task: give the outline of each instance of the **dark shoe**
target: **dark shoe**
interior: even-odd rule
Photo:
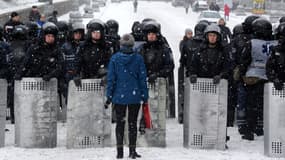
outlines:
[[[10,131],[10,130],[6,128],[5,131],[6,132]]]
[[[228,145],[226,143],[225,145],[225,149],[229,149]]]
[[[250,132],[251,133],[247,133],[242,136],[242,139],[249,140],[249,141],[253,141],[254,139],[254,134]]]
[[[131,159],[141,158],[141,154],[140,156],[137,152],[131,152],[129,156]]]
[[[226,141],[229,141],[230,140],[230,136],[226,136]]]
[[[141,154],[140,156],[136,151],[135,148],[130,148],[129,151],[129,157],[132,159],[141,158]]]
[[[264,134],[264,133],[263,129],[256,129],[255,132],[257,136],[263,136]]]
[[[123,157],[123,148],[117,148],[117,157],[115,158],[119,159],[122,159]]]
[[[243,126],[239,126],[238,128],[238,132],[242,135],[246,134],[248,129],[247,127]]]

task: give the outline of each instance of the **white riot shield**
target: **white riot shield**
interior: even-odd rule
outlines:
[[[110,106],[108,110],[104,108],[104,87],[101,82],[101,79],[83,79],[81,87],[76,87],[73,80],[69,82],[68,96],[67,111],[67,148],[85,148],[104,147],[111,146],[111,115]]]
[[[4,147],[5,145],[5,130],[6,116],[7,100],[7,90],[8,84],[6,80],[4,79],[0,79],[0,147]]]
[[[184,124],[184,146],[186,147],[204,149],[217,149],[224,150],[226,142],[226,133],[227,111],[227,90],[228,84],[226,80],[221,80],[218,85],[213,84],[212,79],[198,78],[197,83],[191,85],[188,77],[185,82],[185,110],[184,115],[185,119]]]
[[[281,90],[276,90],[274,87],[273,83],[267,83],[264,87],[264,151],[265,155],[272,157],[284,157],[285,159],[285,115],[284,117],[285,111],[285,89]]]
[[[15,81],[14,99],[15,111],[15,140],[16,146],[20,147],[31,148],[49,148],[56,147],[57,141],[57,112],[58,104],[57,97],[58,99],[57,80],[52,78],[50,81],[43,81],[42,78],[24,78],[20,81]]]
[[[149,91],[149,105],[153,128],[151,129],[146,129],[146,130],[145,134],[140,134],[140,132],[138,132],[137,141],[137,146],[144,147],[166,147],[166,105],[167,105],[166,101],[166,97],[168,93],[166,89],[167,82],[165,78],[158,78],[155,82],[154,84],[150,84],[148,85]],[[127,144],[128,142],[128,123],[126,123],[125,126],[125,140]],[[138,127],[140,122],[141,116],[141,110],[138,117]]]

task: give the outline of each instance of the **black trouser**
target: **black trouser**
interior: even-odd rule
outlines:
[[[263,100],[264,86],[264,82],[258,82],[257,84],[251,85],[246,86],[248,98],[247,96],[247,105],[246,103],[247,111],[246,118],[249,132],[255,132],[255,130],[259,129],[263,129]]]
[[[7,104],[8,108],[10,108],[10,119],[13,124],[15,120],[14,113],[14,80],[11,80],[8,84],[8,91],[7,95],[8,93]]]
[[[133,104],[125,105],[115,104],[114,106],[116,113],[117,122],[116,123],[116,131],[117,147],[123,147],[124,132],[126,115],[126,110],[128,107],[128,119],[129,137],[129,147],[135,148],[136,147],[137,133],[137,119],[140,108],[140,104]]]

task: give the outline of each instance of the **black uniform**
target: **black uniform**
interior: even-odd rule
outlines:
[[[15,26],[20,25],[24,25],[23,23],[18,21],[13,21],[11,18],[9,21],[4,24],[4,36],[7,41],[11,41],[12,39],[11,35],[13,30],[14,30]]]
[[[246,114],[247,127],[246,132],[242,138],[249,140],[254,140],[254,134],[255,132],[258,136],[263,135],[263,94],[264,84],[267,79],[265,75],[265,65],[269,55],[271,54],[275,42],[272,39],[272,26],[270,22],[261,18],[259,18],[252,22],[254,37],[251,41],[247,42],[242,52],[241,59],[240,71],[247,89]]]
[[[285,81],[285,46],[284,48],[285,41],[285,37],[284,39],[285,33],[285,22],[284,22],[280,24],[279,25],[276,31],[277,31],[277,33],[278,45],[273,49],[272,53],[269,58],[266,65],[266,74],[268,78],[269,81],[274,83],[274,87],[278,90],[282,90],[284,88],[283,85]]]
[[[107,72],[108,63],[112,53],[111,48],[105,40],[105,24],[101,21],[92,21],[88,23],[87,28],[88,29],[87,38],[82,44],[80,44],[77,54],[79,60],[78,61],[77,74],[81,74],[80,78],[103,78],[106,76]],[[92,39],[91,35],[93,31],[99,31],[101,34],[101,38],[97,40]]]

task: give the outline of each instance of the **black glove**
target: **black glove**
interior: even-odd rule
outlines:
[[[20,74],[15,74],[14,79],[15,80],[22,80],[22,78]]]
[[[41,78],[45,81],[48,81],[52,78],[48,75],[45,75]]]
[[[196,74],[194,75],[190,75],[190,83],[197,83],[197,75]]]
[[[81,87],[82,86],[81,79],[80,77],[74,77],[73,81],[74,81],[76,87]]]
[[[275,79],[274,81],[273,79],[273,83],[276,90],[282,90],[283,88],[283,84],[279,79]]]
[[[104,108],[107,109],[108,109],[109,105],[111,104],[111,100],[109,99],[107,99],[104,105]]]
[[[149,75],[148,78],[148,82],[150,83],[154,83],[157,78],[157,74],[155,73],[153,73]]]
[[[221,79],[221,76],[219,75],[217,75],[213,77],[213,83],[215,84],[219,84]]]

